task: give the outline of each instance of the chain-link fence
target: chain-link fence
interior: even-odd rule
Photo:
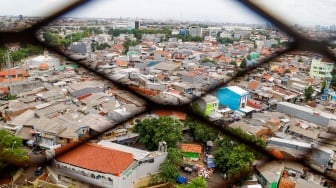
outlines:
[[[187,115],[200,121],[218,130],[237,141],[245,144],[250,148],[257,151],[268,159],[262,163],[265,164],[278,159],[267,151],[260,147],[242,138],[241,135],[236,135],[228,130],[224,127],[218,124],[214,123],[194,112],[191,105],[190,106],[191,101],[185,104],[174,104],[170,103],[166,104],[161,104],[160,101],[154,101],[136,92],[126,85],[115,81],[105,74],[100,72],[96,72],[95,68],[77,61],[66,52],[61,50],[41,41],[37,36],[41,28],[45,27],[52,22],[56,20],[63,15],[70,12],[74,9],[89,3],[91,1],[76,1],[65,8],[60,10],[53,14],[43,18],[35,23],[32,24],[31,27],[17,31],[4,31],[0,32],[0,38],[1,44],[13,43],[17,42],[42,46],[53,52],[66,57],[71,60],[78,63],[88,71],[93,72],[98,76],[111,82],[116,86],[131,93],[146,103],[146,107],[145,111],[137,112],[133,114],[134,116],[160,109],[180,111],[187,113]],[[261,7],[252,1],[243,1],[239,1],[241,5],[246,7],[259,15],[288,35],[291,39],[286,48],[280,50],[261,60],[257,65],[248,67],[247,70],[238,74],[230,80],[226,80],[225,83],[222,83],[210,88],[204,94],[213,92],[226,85],[230,81],[249,74],[252,71],[268,63],[274,59],[295,51],[308,51],[320,54],[336,62],[336,58],[329,48],[330,41],[334,39],[326,40],[316,40],[304,35],[272,15],[268,10]],[[335,177],[330,174],[323,174],[310,167],[311,166],[306,163],[305,158],[294,159],[294,162],[299,163],[314,172],[322,175],[327,179],[331,181],[335,181]],[[236,175],[235,179],[228,179],[224,181],[216,187],[229,187],[240,178]],[[130,119],[126,119],[118,122],[120,124]],[[194,96],[193,100],[197,100],[199,98]],[[77,146],[67,148],[70,149]],[[68,149],[63,152],[69,151]],[[109,129],[103,130],[108,131]]]

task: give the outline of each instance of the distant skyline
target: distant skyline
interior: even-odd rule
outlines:
[[[145,18],[161,20],[165,20],[172,19],[184,21],[202,21],[238,23],[252,23],[263,24],[268,22],[238,2],[234,0],[213,0],[209,1],[201,0],[141,0],[137,1],[131,0],[93,0],[85,6],[80,7],[66,16],[94,18],[117,18],[121,17],[140,18]],[[278,16],[289,24],[295,24],[311,26],[318,25],[335,25],[336,15],[333,8],[336,7],[336,1],[332,0],[325,0],[321,1],[311,0],[253,0],[266,7],[273,14]],[[7,15],[40,16],[44,16],[48,15],[59,8],[75,1],[65,0],[11,0],[0,2],[0,9],[1,15]]]

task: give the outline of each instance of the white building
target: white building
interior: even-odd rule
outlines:
[[[48,66],[48,67],[53,69],[54,67],[55,69],[58,68],[60,65],[60,59],[58,58],[53,57],[49,56],[48,52],[46,51],[45,50],[44,54],[31,59],[29,63],[29,67],[30,69],[34,69],[38,68],[43,64]]]
[[[89,143],[82,144],[74,149],[59,156],[57,156],[57,149],[56,152],[56,156],[53,161],[53,164],[49,172],[50,178],[54,183],[68,186],[72,185],[83,188],[95,186],[112,188],[131,187],[141,178],[157,172],[161,163],[166,159],[167,154],[166,150],[150,152],[106,141],[102,141],[97,144]]]
[[[334,66],[334,63],[330,60],[326,58],[313,58],[311,64],[309,75],[312,77],[317,78],[324,78],[328,75],[330,75],[333,70]]]
[[[189,34],[193,37],[201,37],[202,35],[202,28],[197,26],[193,26],[189,28]]]

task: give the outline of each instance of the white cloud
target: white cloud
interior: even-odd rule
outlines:
[[[289,0],[255,0],[255,2],[261,5],[270,11],[269,12],[277,16],[283,20],[291,24],[312,25],[332,25],[336,24],[335,22],[336,16],[334,7],[336,7],[336,1],[332,0],[325,0],[321,1],[313,0],[297,0],[293,1]]]

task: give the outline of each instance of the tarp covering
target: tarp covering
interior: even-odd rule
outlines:
[[[183,156],[189,158],[199,158],[199,154],[195,153],[187,152],[183,152]]]
[[[214,161],[207,161],[207,168],[214,168],[215,166],[215,165]]]
[[[176,178],[176,182],[182,184],[188,183],[187,182],[187,178],[183,176],[179,176]]]

